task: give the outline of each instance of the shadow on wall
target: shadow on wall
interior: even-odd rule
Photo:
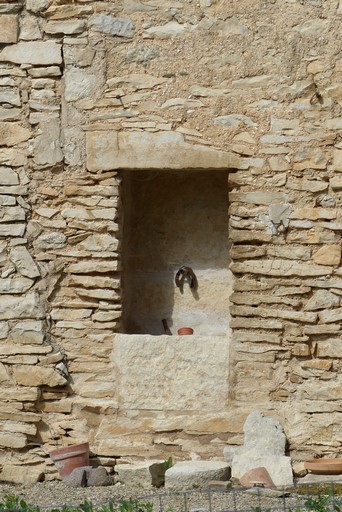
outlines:
[[[226,171],[128,171],[124,171],[122,199],[124,215],[123,236],[123,282],[124,304],[124,333],[164,335],[162,319],[165,318],[174,335],[181,326],[192,326],[197,334],[225,334],[228,329],[228,302],[231,291],[231,275],[228,269],[229,260],[228,249],[228,176]],[[198,281],[198,287],[191,288],[187,276],[182,287],[177,287],[175,281],[176,272],[184,265],[193,269]]]

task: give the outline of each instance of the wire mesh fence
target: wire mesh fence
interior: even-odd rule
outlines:
[[[19,497],[13,496],[0,496],[0,512],[73,512],[77,511],[84,512],[331,512],[342,512],[342,477],[340,482],[320,482],[313,484],[300,485],[290,489],[278,490],[268,489],[261,487],[248,488],[206,489],[198,489],[174,492],[155,492],[128,499],[114,499],[104,502],[85,502],[78,504],[67,505],[67,497],[63,500],[61,496],[61,505],[39,506],[28,504]]]

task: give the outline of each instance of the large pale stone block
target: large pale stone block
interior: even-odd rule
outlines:
[[[16,43],[18,39],[18,19],[16,15],[0,15],[0,44]]]
[[[0,122],[0,145],[7,146],[13,146],[22,142],[26,141],[30,138],[31,134],[30,130],[23,128],[20,124],[16,123],[6,122]]]
[[[61,45],[53,42],[48,41],[46,42],[39,41],[37,42],[19,42],[18,44],[5,47],[0,53],[0,60],[20,64],[45,65],[62,64]]]
[[[13,368],[13,377],[18,385],[29,386],[40,386],[44,385],[49,387],[62,386],[66,384],[66,379],[54,369],[49,367],[40,366],[20,365],[14,365]]]
[[[60,143],[60,124],[59,119],[52,118],[48,121],[40,123],[40,130],[41,134],[36,138],[34,145],[34,159],[35,163],[42,166],[55,165],[59,163],[63,160],[63,155]]]
[[[120,383],[119,392],[119,406],[132,409],[197,410],[219,410],[225,407],[228,394],[228,348],[229,342],[226,336],[214,336],[210,337],[200,336],[166,336],[132,335],[116,334],[111,359],[116,368],[116,374]]]
[[[10,254],[10,258],[19,273],[23,276],[30,278],[34,278],[40,276],[40,273],[37,266],[32,257],[24,246],[13,247]]]
[[[226,462],[216,461],[206,461],[199,460],[195,461],[189,461],[179,462],[166,471],[165,476],[165,489],[172,490],[192,489],[200,487],[208,487],[209,481],[227,481],[230,477],[230,467]]]
[[[232,464],[232,477],[239,478],[245,474],[249,470],[259,467],[265,467],[277,487],[288,486],[293,485],[293,475],[291,463],[291,458],[286,456],[259,455],[245,453],[234,456]]]
[[[174,132],[155,133],[143,132],[118,133],[113,131],[94,131],[87,133],[86,145],[87,149],[87,167],[92,172],[100,170],[123,169],[226,169],[239,167],[240,159],[231,153],[217,150],[198,145],[192,145],[185,142],[182,134]]]
[[[31,293],[25,297],[9,296],[0,297],[0,320],[27,318],[39,319],[44,317],[45,313],[39,299],[39,295],[35,293]]]

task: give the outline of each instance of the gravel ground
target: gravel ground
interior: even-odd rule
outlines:
[[[259,489],[259,496],[257,489],[249,490],[234,489],[220,490],[215,489],[207,490],[199,490],[176,493],[169,493],[162,489],[157,490],[153,488],[149,489],[136,488],[120,484],[107,487],[77,488],[71,488],[59,481],[50,481],[28,486],[5,484],[0,484],[0,497],[9,494],[14,494],[23,498],[27,503],[37,505],[43,508],[54,508],[65,505],[78,505],[85,501],[90,501],[97,506],[106,504],[111,500],[119,500],[139,497],[141,502],[148,503],[153,503],[153,512],[202,512],[253,511],[257,508],[262,511],[294,509],[304,503],[304,498],[293,493],[285,497],[281,496],[270,496],[271,493],[263,489]]]

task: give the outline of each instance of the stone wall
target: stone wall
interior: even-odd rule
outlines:
[[[0,3],[0,263],[0,341],[1,345],[0,456],[1,480],[23,480],[28,474],[24,465],[29,465],[31,480],[57,475],[46,455],[54,444],[88,439],[99,463],[112,466],[117,458],[173,455],[184,459],[195,453],[202,457],[221,457],[224,443],[241,444],[243,423],[248,413],[257,408],[278,417],[284,427],[293,459],[339,452],[341,444],[341,292],[342,91],[341,86],[342,60],[340,40],[341,0],[120,0],[113,2],[86,0],[12,0]],[[117,343],[132,343],[128,335],[114,336],[121,331],[122,300],[121,273],[122,212],[121,185],[125,170],[157,169],[229,169],[231,269],[235,276],[230,312],[233,334],[229,349],[229,377],[220,369],[225,393],[215,411],[192,414],[194,403],[181,410],[137,409],[120,401],[122,367],[117,368]],[[210,362],[210,371],[203,371],[202,378],[211,388],[211,376],[215,371]],[[131,382],[134,365],[127,365]]]

